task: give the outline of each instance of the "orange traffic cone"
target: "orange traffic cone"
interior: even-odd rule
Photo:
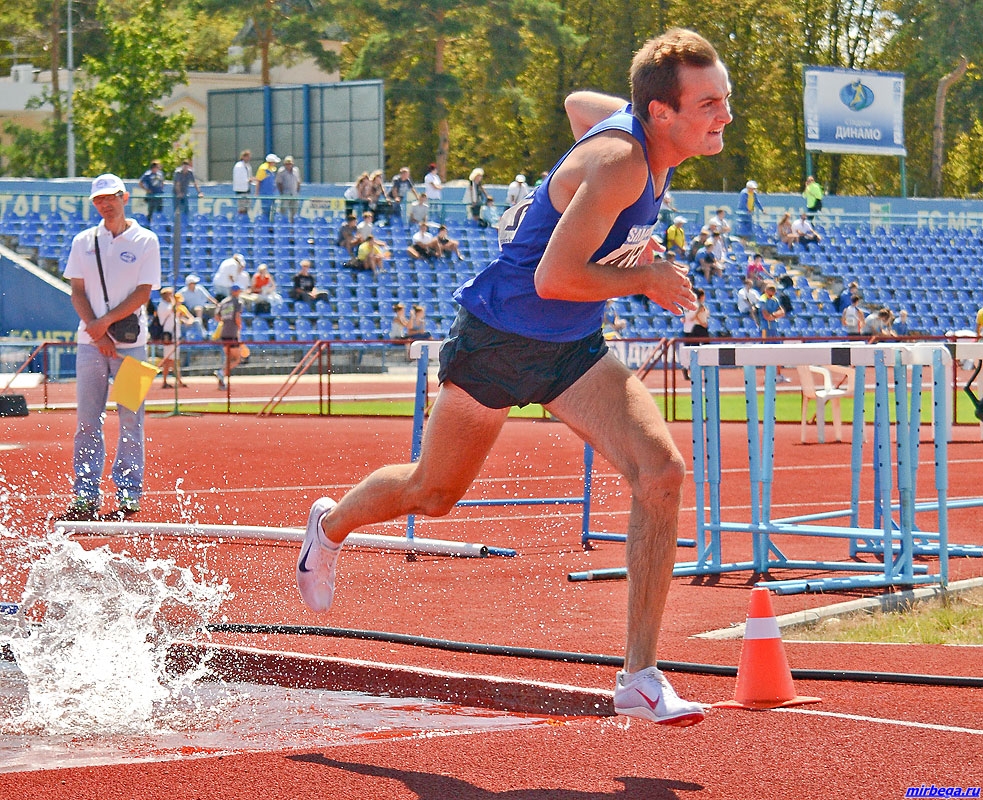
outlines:
[[[772,608],[770,592],[765,586],[752,589],[740,662],[737,675],[737,686],[734,700],[715,703],[713,707],[753,709],[768,709],[820,702],[820,698],[797,696],[795,690],[776,619]]]

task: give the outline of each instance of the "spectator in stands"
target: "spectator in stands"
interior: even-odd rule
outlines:
[[[415,226],[422,222],[427,222],[429,215],[429,199],[425,193],[419,193],[414,201],[409,207],[407,215],[406,225]]]
[[[840,314],[848,308],[852,300],[855,295],[860,296],[859,286],[856,281],[851,281],[848,285],[843,288],[837,297],[834,302],[834,307]]]
[[[162,340],[164,344],[161,360],[158,365],[161,371],[163,388],[170,388],[168,377],[173,368],[176,383],[182,387],[186,385],[180,376],[179,365],[175,362],[176,343],[181,335],[182,326],[188,321],[181,315],[173,288],[168,286],[160,289],[160,302],[157,306],[156,311],[157,318],[162,328]],[[190,315],[185,308],[184,313]]]
[[[183,293],[177,292],[175,297],[178,319],[181,326],[181,340],[200,341],[205,338],[205,329],[202,320],[193,314],[186,305],[184,298]]]
[[[269,153],[264,162],[258,167],[255,177],[256,194],[261,198],[261,218],[265,221],[272,221],[275,203],[277,166],[282,160],[274,153]]]
[[[742,288],[737,291],[736,298],[738,312],[747,316],[752,319],[756,327],[761,328],[757,307],[760,301],[761,296],[755,288],[753,280],[749,277],[745,277]]]
[[[344,193],[344,197],[346,201],[346,208],[349,213],[362,214],[368,207],[370,192],[370,187],[369,172],[363,171],[352,185],[347,187]]]
[[[807,250],[810,244],[817,244],[821,242],[821,236],[811,223],[807,216],[806,212],[802,212],[799,219],[792,224],[793,231],[796,235],[799,241]]]
[[[488,227],[497,228],[500,220],[500,215],[496,206],[493,196],[489,194],[484,205],[481,210],[480,214],[479,225],[483,227]]]
[[[908,337],[912,332],[908,320],[908,312],[902,308],[898,314],[897,318],[893,324],[893,331],[900,337]]]
[[[696,297],[697,305],[695,309],[686,309],[683,316],[683,339],[706,339],[710,337],[709,324],[710,320],[709,311],[705,303],[705,293],[703,289],[698,288],[694,290]],[[682,370],[683,376],[686,380],[690,380],[689,369],[684,365]]]
[[[863,311],[860,306],[861,297],[857,294],[853,294],[850,299],[850,303],[843,311],[841,315],[841,323],[844,333],[849,337],[857,337],[862,334],[865,321],[865,316]]]
[[[213,317],[219,301],[202,286],[200,276],[191,273],[186,279],[185,285],[181,292],[184,302],[192,313],[196,317],[203,323]]]
[[[736,235],[743,238],[753,237],[754,233],[753,222],[755,210],[764,211],[763,207],[760,201],[758,190],[758,184],[752,180],[748,180],[744,189],[740,193],[736,213]]]
[[[790,212],[785,212],[779,221],[776,226],[776,234],[780,242],[791,248],[798,242],[798,236],[794,230]]]
[[[606,303],[605,308],[602,325],[602,332],[605,339],[610,340],[623,338],[627,329],[627,321],[619,315],[613,299],[608,299]]]
[[[777,287],[773,282],[765,286],[765,292],[759,301],[758,308],[758,315],[761,326],[761,336],[764,340],[780,337],[779,325],[786,314],[777,295]],[[776,382],[781,383],[789,383],[790,379],[781,373],[781,368],[777,367]]]
[[[439,207],[442,200],[442,194],[443,184],[435,163],[431,163],[425,176],[424,181],[424,194],[426,195],[431,206]]]
[[[812,175],[808,175],[805,181],[805,186],[802,195],[806,204],[806,210],[809,220],[812,221],[823,206],[823,192],[822,188]]]
[[[223,300],[230,293],[230,289],[233,284],[237,284],[241,287],[250,285],[250,277],[245,268],[245,257],[240,253],[236,253],[222,261],[213,278],[212,287],[215,298],[219,301]]]
[[[401,302],[397,302],[392,306],[393,316],[390,326],[389,333],[389,339],[394,340],[401,340],[406,338],[411,323],[405,314],[405,304]]]
[[[424,306],[415,303],[412,308],[406,338],[410,340],[426,340],[431,338],[431,335],[427,328],[426,313]]]
[[[360,269],[367,270],[371,270],[374,274],[383,270],[385,261],[390,257],[390,252],[386,244],[376,239],[373,235],[369,235],[364,242],[359,245],[356,258]]]
[[[725,251],[729,251],[729,238],[731,231],[731,225],[726,216],[726,209],[722,208],[718,208],[713,216],[707,223],[710,230],[711,234],[722,239],[722,244]]]
[[[777,287],[773,282],[766,285],[764,294],[759,301],[758,306],[759,318],[761,322],[761,333],[763,339],[774,338],[779,335],[778,323],[786,314],[777,297]]]
[[[275,178],[275,185],[281,199],[281,212],[287,216],[289,222],[293,222],[298,211],[300,202],[298,198],[302,184],[299,168],[295,166],[293,157],[289,155],[283,159],[283,165],[278,171]]]
[[[163,197],[165,185],[165,178],[161,163],[156,159],[151,162],[149,167],[139,179],[139,184],[146,193],[147,223],[148,229],[152,224],[152,219],[154,214],[163,210]]]
[[[363,211],[361,222],[357,225],[357,235],[363,242],[370,235],[375,235],[375,217],[374,212],[370,210]]]
[[[977,340],[983,341],[983,306],[977,311],[976,318],[976,336]]]
[[[875,343],[889,339],[896,339],[897,336],[892,327],[893,319],[893,314],[890,309],[886,307],[882,307],[876,311],[868,314],[863,323],[862,332],[863,336],[867,337],[868,343]]]
[[[707,240],[706,245],[713,253],[719,267],[722,269],[726,263],[729,255],[729,249],[727,237],[722,233],[719,225],[714,225],[712,220],[710,224],[711,231],[711,235]]]
[[[686,237],[684,227],[686,223],[686,218],[680,215],[673,217],[672,224],[666,229],[665,245],[666,251],[675,253],[677,257],[683,257],[686,252]]]
[[[697,251],[694,260],[694,265],[695,269],[702,273],[707,282],[712,283],[713,276],[722,276],[723,270],[714,253],[713,248],[715,237],[709,236],[701,247]]]
[[[233,369],[238,366],[241,361],[240,341],[242,328],[242,304],[240,299],[241,285],[233,284],[230,288],[229,295],[221,301],[216,313],[219,337],[224,349],[224,366],[219,368],[215,373],[219,389],[226,389],[226,379],[230,376]]]
[[[264,263],[259,265],[250,285],[250,293],[253,298],[253,311],[257,314],[270,314],[272,309],[272,302],[280,297],[277,291],[275,279],[269,270],[268,265]]]
[[[440,255],[448,258],[456,256],[460,260],[464,260],[460,253],[459,245],[459,241],[454,239],[450,238],[446,225],[440,225],[436,234],[438,243],[440,247]]]
[[[506,197],[506,206],[511,207],[517,204],[518,202],[526,197],[529,191],[525,175],[520,173],[516,175],[514,180],[508,186]]]
[[[480,166],[471,171],[469,178],[469,182],[464,195],[464,202],[467,206],[471,220],[476,221],[480,220],[481,211],[487,200],[488,194],[484,186],[484,171]]]
[[[180,214],[187,218],[190,213],[188,201],[190,187],[194,186],[197,198],[203,195],[193,171],[190,159],[184,159],[173,175],[172,181],[175,215]]]
[[[405,218],[404,216],[406,212],[405,201],[412,195],[414,199],[419,199],[419,194],[415,188],[410,176],[410,171],[408,167],[401,167],[397,175],[393,176],[388,196],[391,203],[399,213],[401,218]]]
[[[375,214],[379,225],[388,225],[392,211],[392,206],[388,198],[383,178],[383,171],[381,169],[372,171],[369,175],[369,207]]]
[[[705,246],[707,240],[710,236],[710,230],[708,226],[703,226],[696,236],[691,239],[688,246],[687,255],[687,260],[692,263],[695,263],[698,251]]]
[[[659,216],[660,222],[668,227],[673,219],[678,214],[678,210],[674,204],[673,198],[671,192],[667,190],[664,194]],[[545,177],[549,173],[543,173]]]
[[[359,244],[361,244],[362,239],[358,231],[358,222],[354,213],[349,212],[346,216],[345,220],[339,228],[336,243],[338,246],[343,247],[351,256],[355,253]]]
[[[427,223],[420,223],[417,231],[413,234],[411,243],[406,250],[414,259],[435,258],[441,254],[441,249],[440,244],[436,235],[430,231]]]
[[[251,150],[242,150],[239,160],[234,165],[232,171],[232,190],[238,199],[237,206],[237,214],[248,215],[250,208],[250,194],[255,181],[250,163],[251,159]]]
[[[292,287],[290,291],[290,298],[295,301],[306,301],[313,309],[318,298],[327,293],[317,289],[315,276],[310,273],[312,262],[308,259],[304,259],[299,262],[299,271],[292,277]]]
[[[746,277],[752,281],[756,289],[762,290],[768,283],[773,281],[774,279],[765,262],[763,256],[760,252],[756,252],[748,258],[746,273]]]

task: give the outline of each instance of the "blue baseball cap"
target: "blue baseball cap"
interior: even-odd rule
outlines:
[[[241,291],[241,286],[237,284],[233,284],[230,288],[230,291]]]

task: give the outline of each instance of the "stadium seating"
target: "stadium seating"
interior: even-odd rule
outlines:
[[[398,301],[424,304],[432,330],[445,331],[456,313],[453,291],[498,253],[497,231],[448,219],[449,234],[459,241],[463,259],[411,259],[406,252],[412,233],[396,219],[379,230],[379,237],[388,243],[392,255],[379,275],[347,269],[348,253],[334,243],[340,217],[287,220],[281,216],[272,225],[237,215],[227,218],[197,215],[183,221],[180,238],[173,237],[173,220],[157,217],[152,225],[159,236],[166,283],[182,284],[189,273],[198,273],[208,286],[219,263],[234,252],[244,253],[250,273],[261,263],[267,263],[284,295],[301,258],[311,258],[318,286],[329,294],[314,307],[283,300],[273,303],[269,318],[248,315],[247,335],[251,340],[374,339],[387,337],[392,304]],[[983,245],[977,231],[946,228],[906,230],[884,226],[852,225],[820,226],[824,241],[810,248],[782,246],[764,226],[755,226],[756,249],[767,252],[776,277],[788,272],[793,281],[789,293],[795,308],[785,324],[785,335],[835,337],[841,334],[839,315],[827,287],[834,281],[858,281],[867,307],[887,306],[896,312],[906,308],[912,329],[933,335],[968,326],[975,288],[983,282]],[[59,213],[17,215],[8,209],[0,219],[0,236],[45,265],[63,269],[74,235],[92,222]],[[695,274],[694,285],[704,288],[715,331],[750,337],[759,335],[751,322],[736,311],[735,296],[740,285],[748,250],[736,239],[724,277],[709,282]],[[618,298],[615,309],[628,323],[628,335],[642,338],[680,335],[680,319],[640,297]],[[940,293],[945,291],[946,303],[937,302]]]

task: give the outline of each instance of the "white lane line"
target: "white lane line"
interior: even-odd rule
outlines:
[[[897,726],[976,735],[983,735],[983,730],[936,724],[874,717],[809,709],[779,708],[773,710],[783,713],[787,713],[820,716],[830,717],[849,720]]]

